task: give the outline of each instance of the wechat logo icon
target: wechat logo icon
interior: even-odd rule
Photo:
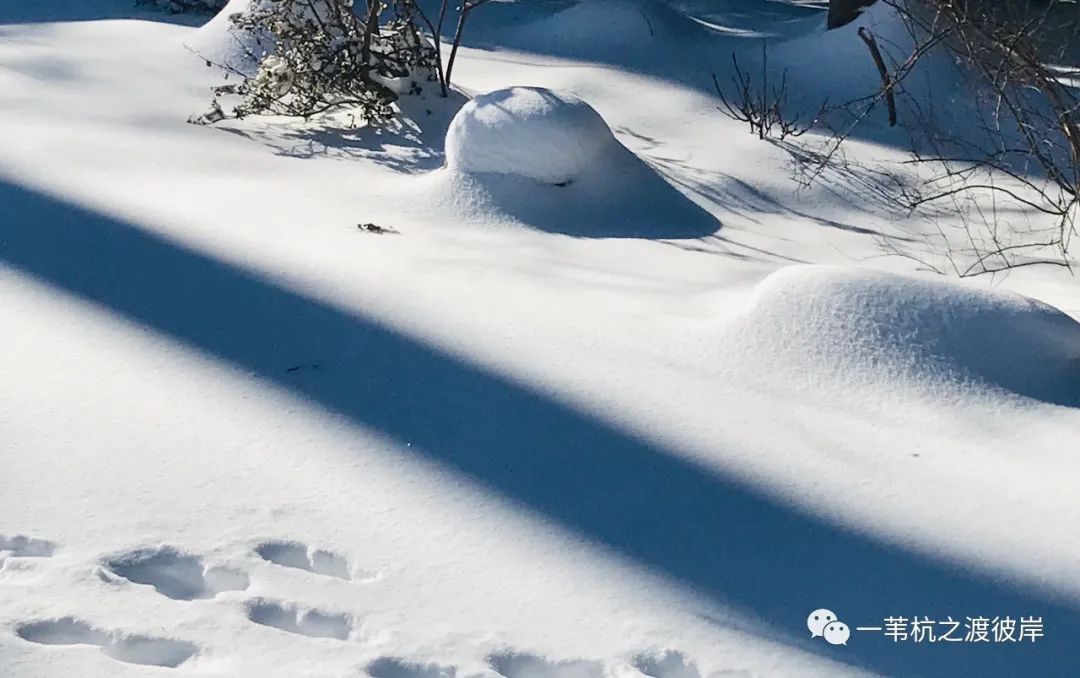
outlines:
[[[812,611],[807,619],[807,626],[812,638],[822,638],[831,645],[846,645],[850,635],[850,629],[848,625],[839,620],[836,614],[830,610],[822,608]]]

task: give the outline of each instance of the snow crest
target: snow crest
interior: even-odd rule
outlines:
[[[794,266],[775,272],[757,285],[748,312],[734,325],[731,341],[767,364],[786,367],[781,371],[796,381],[821,383],[836,378],[843,384],[889,380],[935,386],[938,392],[962,385],[991,388],[1063,405],[1080,401],[1080,323],[1054,307],[1014,293],[858,268],[823,266]]]
[[[447,167],[465,172],[515,175],[548,184],[565,184],[577,179],[606,153],[614,150],[618,144],[605,121],[589,104],[569,94],[533,87],[512,87],[476,97],[462,108],[451,123],[446,140]]]

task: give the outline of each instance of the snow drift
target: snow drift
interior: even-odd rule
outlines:
[[[730,329],[732,345],[742,345],[742,358],[760,360],[759,367],[773,365],[795,382],[853,384],[886,381],[913,384],[940,391],[964,387],[989,388],[1060,404],[1080,403],[1080,324],[1054,307],[1013,293],[856,268],[821,266],[794,266],[777,271],[758,284],[747,313]]]
[[[539,228],[579,235],[645,237],[699,237],[717,231],[716,220],[670,185],[618,141],[602,117],[590,105],[573,95],[536,87],[512,87],[475,97],[456,114],[446,136],[446,172],[440,177],[449,202],[512,217]]]

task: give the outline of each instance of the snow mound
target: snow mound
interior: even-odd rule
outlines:
[[[729,339],[757,369],[769,369],[769,363],[790,381],[817,385],[838,380],[840,384],[898,382],[922,384],[935,391],[974,386],[1013,393],[1059,404],[1080,404],[1080,323],[1050,305],[1005,291],[975,288],[952,282],[911,277],[866,269],[823,266],[794,266],[777,271],[758,284],[747,313],[736,322]]]
[[[534,87],[515,87],[478,96],[459,110],[446,133],[446,170],[432,177],[438,200],[466,221],[504,221],[507,217],[537,229],[589,237],[644,237],[665,238],[700,237],[714,233],[720,227],[716,219],[684,195],[617,141],[607,123],[590,105],[572,95]]]
[[[465,172],[515,175],[550,184],[568,183],[578,178],[618,144],[605,121],[590,105],[571,95],[533,87],[512,87],[476,97],[461,109],[452,122],[446,137],[447,167]]]

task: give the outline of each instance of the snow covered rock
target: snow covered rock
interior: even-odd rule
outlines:
[[[613,151],[618,145],[603,118],[587,103],[571,95],[534,87],[512,87],[476,97],[459,111],[448,130],[446,141],[447,167],[465,172],[515,175],[548,184],[565,184],[577,179],[605,154]]]
[[[932,279],[911,277],[854,267],[796,266],[779,270],[758,284],[748,312],[736,323],[729,340],[752,354],[741,358],[757,362],[759,369],[777,368],[793,384],[820,385],[824,383],[916,383],[937,391],[969,386],[1002,390],[1054,403],[1080,403],[1080,323],[1050,305],[1012,293]]]

